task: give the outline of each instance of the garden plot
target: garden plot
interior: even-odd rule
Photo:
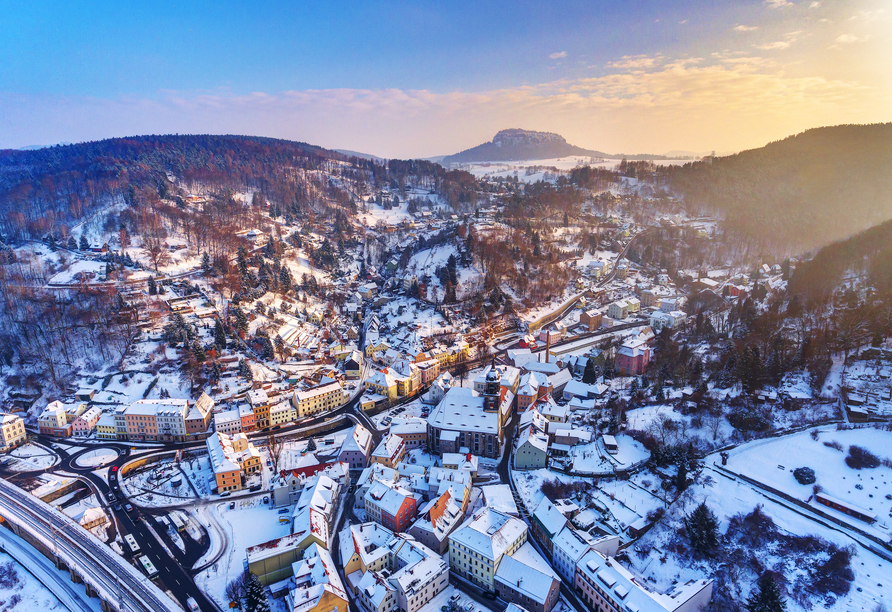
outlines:
[[[8,455],[9,459],[6,466],[11,470],[17,472],[43,470],[48,469],[58,462],[58,456],[45,447],[33,443],[22,446],[11,451]]]
[[[208,596],[215,600],[223,608],[228,608],[229,602],[225,595],[225,588],[228,583],[244,571],[245,554],[246,548],[288,535],[290,531],[290,523],[279,524],[279,515],[258,497],[250,499],[238,499],[212,505],[209,512],[222,528],[226,542],[223,554],[217,562],[196,576],[196,582]],[[236,505],[234,509],[229,508],[231,503]]]
[[[573,471],[580,474],[611,474],[617,469],[625,469],[647,459],[650,455],[643,445],[627,435],[619,435],[615,437],[618,449],[616,454],[611,454],[606,451],[601,438],[596,441],[588,444],[574,446],[572,451]]]

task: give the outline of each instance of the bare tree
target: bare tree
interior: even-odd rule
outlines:
[[[277,438],[274,434],[270,433],[267,438],[266,444],[269,457],[271,464],[273,474],[278,474],[279,470],[279,464],[284,447],[284,442],[282,438]]]

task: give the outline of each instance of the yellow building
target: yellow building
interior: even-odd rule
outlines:
[[[20,445],[26,440],[27,436],[24,426],[23,420],[18,415],[4,414],[0,420],[0,451],[6,452]]]
[[[395,400],[398,396],[398,387],[396,379],[386,372],[378,371],[365,381],[365,389],[370,390],[379,395],[386,397],[390,400]]]
[[[300,418],[333,410],[341,406],[344,402],[345,397],[340,382],[333,382],[304,390],[295,391],[291,401],[297,412],[297,416]]]

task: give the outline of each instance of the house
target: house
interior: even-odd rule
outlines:
[[[567,519],[555,505],[552,501],[544,497],[530,518],[533,532],[537,540],[549,554],[552,554],[554,537],[564,528],[567,523]]]
[[[242,424],[238,408],[228,411],[220,412],[214,415],[214,428],[216,432],[225,434],[231,436],[242,432]]]
[[[80,415],[74,418],[72,422],[72,435],[76,437],[87,437],[92,433],[102,413],[101,409],[97,406],[92,406]]]
[[[262,469],[262,465],[259,452],[243,433],[231,437],[226,434],[216,432],[207,438],[206,443],[210,464],[215,477],[216,487],[218,494],[226,491],[237,491],[245,487],[245,475],[259,473]]]
[[[96,424],[95,430],[96,432],[96,437],[100,439],[105,439],[114,440],[117,438],[114,417],[113,413],[103,413],[100,417]]]
[[[371,520],[380,524],[386,528],[399,532],[405,532],[414,521],[417,515],[418,498],[414,494],[400,486],[379,481],[371,486],[365,496],[364,503],[367,517]]]
[[[302,559],[292,565],[294,587],[290,592],[288,604],[290,612],[329,612],[333,610],[347,610],[349,605],[349,597],[338,572],[337,567],[328,551],[323,547],[314,543],[304,550]]]
[[[269,421],[270,402],[266,391],[261,388],[248,391],[247,396],[248,402],[253,410],[255,419],[255,427],[261,429],[265,428],[270,426]]]
[[[353,350],[345,361],[344,366],[345,376],[351,380],[360,378],[362,369],[363,361],[362,353],[357,350]]]
[[[297,420],[297,412],[289,400],[285,400],[270,408],[269,413],[269,426],[272,427],[280,426]]]
[[[560,597],[560,580],[547,561],[538,553],[530,542],[526,542],[514,554],[504,557],[499,565],[494,578],[494,593],[504,601],[522,606],[531,612],[550,612]]]
[[[663,328],[675,329],[684,324],[688,315],[683,311],[673,311],[667,312],[660,310],[653,313],[650,318],[650,326],[655,332],[659,332]]]
[[[26,441],[27,437],[27,433],[24,427],[24,422],[18,415],[6,414],[0,415],[0,452],[7,452],[17,447]]]
[[[375,371],[364,383],[365,390],[370,390],[374,393],[385,397],[391,401],[397,399],[398,395],[397,381],[388,371]]]
[[[249,404],[240,404],[238,407],[238,414],[240,422],[241,432],[245,433],[249,433],[254,431],[256,427],[256,416],[253,407]]]
[[[552,388],[545,373],[539,372],[528,372],[521,377],[516,399],[517,405],[517,410],[521,412],[526,410],[538,400],[551,392]]]
[[[370,458],[371,464],[380,464],[390,468],[394,468],[402,460],[406,450],[406,446],[405,442],[400,436],[388,433],[373,451]]]
[[[615,365],[618,372],[623,376],[643,374],[646,369],[650,359],[650,347],[643,345],[632,347],[623,345],[617,352],[615,359]]]
[[[442,465],[444,469],[448,469],[468,472],[473,480],[477,475],[479,464],[479,457],[475,456],[470,453],[442,453]]]
[[[378,288],[376,284],[372,282],[361,285],[358,289],[358,292],[363,299],[371,299],[377,294]]]
[[[568,407],[559,405],[553,402],[547,402],[540,408],[540,412],[549,422],[556,423],[567,423],[570,411]]]
[[[207,433],[213,416],[214,400],[204,392],[200,397],[190,406],[185,418],[185,423],[186,435],[192,437]]]
[[[368,465],[369,457],[373,440],[370,431],[360,424],[356,424],[346,438],[345,438],[338,455],[338,461],[347,463],[351,470],[360,469],[365,469]]]
[[[48,404],[38,417],[38,429],[40,434],[57,437],[70,437],[72,428],[69,422],[69,407],[57,400]],[[76,406],[83,406],[85,409],[85,404],[77,404]]]
[[[391,425],[389,433],[403,439],[406,451],[416,448],[423,448],[427,446],[427,422],[418,418],[404,418],[402,419],[395,419]]]
[[[490,508],[483,508],[469,518],[449,536],[449,563],[452,571],[476,585],[488,591],[495,591],[495,575],[504,557],[512,554],[527,542],[527,528],[524,522],[516,518]]]
[[[515,469],[520,470],[540,469],[547,467],[547,459],[548,437],[535,431],[533,427],[530,426],[521,432],[514,458]]]
[[[245,552],[246,556],[245,564],[249,572],[255,574],[262,585],[267,586],[293,576],[293,564],[301,560],[304,551],[314,544],[326,547],[326,539],[323,533],[310,530],[302,530],[255,546],[248,547]]]
[[[419,516],[407,533],[441,556],[448,550],[448,536],[461,525],[463,514],[461,500],[456,500],[450,490],[446,490],[442,495],[433,499],[425,504],[419,511]]]
[[[499,484],[497,485],[487,485],[480,488],[484,498],[484,502],[485,506],[509,515],[518,517],[518,510],[510,486],[506,484]]]
[[[427,404],[436,404],[440,403],[448,390],[452,385],[454,380],[451,374],[447,371],[438,376],[431,386],[428,392],[423,396],[422,401]]]
[[[580,324],[586,327],[588,331],[594,331],[600,328],[603,316],[601,312],[595,309],[591,309],[583,312],[580,316]]]
[[[342,531],[339,538],[341,554],[348,590],[367,612],[417,612],[449,586],[449,566],[437,553],[404,533],[394,533],[370,522],[356,526],[351,526]]]

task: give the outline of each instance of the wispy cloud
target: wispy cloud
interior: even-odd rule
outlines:
[[[773,9],[777,9],[782,8],[793,6],[793,3],[787,0],[763,0],[763,4],[768,7]]]
[[[559,51],[561,52],[556,52],[549,55],[550,60],[551,59],[559,59],[564,58],[568,55],[566,51]]]
[[[809,8],[812,9],[820,8],[822,6],[822,2],[818,0],[814,1],[809,4]]]
[[[747,32],[754,31],[759,29],[758,26],[737,25],[733,29],[734,31],[739,32]]]
[[[835,45],[845,45],[868,41],[872,37],[869,35],[859,36],[852,34],[842,34],[834,40]]]
[[[660,53],[654,56],[640,55],[631,56],[631,55],[624,56],[619,59],[607,63],[606,66],[611,69],[630,70],[643,70],[655,67],[662,62],[664,58]]]
[[[800,31],[792,31],[794,32],[789,32],[784,35],[784,40],[752,45],[756,48],[763,50],[784,50],[789,48],[799,39],[802,32]]]

